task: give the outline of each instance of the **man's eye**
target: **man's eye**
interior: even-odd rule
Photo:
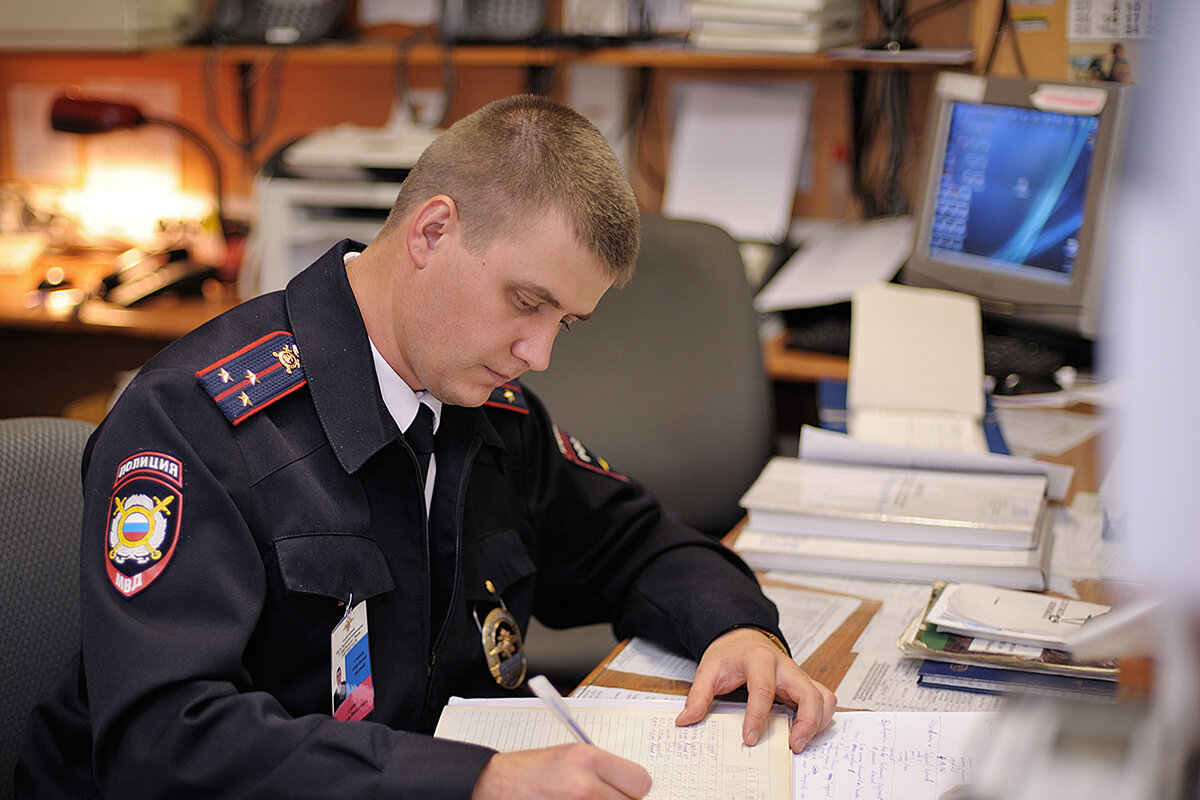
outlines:
[[[540,307],[540,303],[534,302],[519,294],[515,295],[515,300],[520,309],[532,311]]]

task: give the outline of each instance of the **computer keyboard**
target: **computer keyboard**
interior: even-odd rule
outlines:
[[[1055,372],[1067,362],[1062,350],[1034,340],[1030,337],[1012,333],[985,332],[983,336],[983,350],[985,373],[996,378],[999,383],[1009,376],[1018,376],[1023,380],[1051,380]],[[786,320],[789,326],[785,341],[787,348],[846,356],[850,354],[850,316],[848,306],[843,305],[822,309],[807,309],[803,313],[795,312]]]
[[[848,309],[834,308],[836,309],[816,311],[788,320],[789,328],[785,342],[788,348],[845,356],[849,356],[850,344],[850,318]]]
[[[986,374],[1002,379],[1009,375],[1028,376],[1051,376],[1065,363],[1062,353],[1052,348],[1041,345],[1024,337],[998,334],[985,334],[983,341],[983,349]]]

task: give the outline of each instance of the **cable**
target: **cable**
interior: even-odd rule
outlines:
[[[212,44],[206,54],[202,81],[205,115],[209,126],[227,145],[240,152],[249,171],[257,171],[257,166],[254,162],[254,152],[269,136],[275,128],[281,96],[282,68],[287,46],[269,45],[270,55],[267,65],[239,63],[239,96],[242,115],[242,132],[241,136],[232,134],[221,120],[217,106],[217,76],[220,64],[221,44]],[[263,79],[264,73],[267,80],[266,102],[261,123],[255,131],[253,116],[252,88]]]
[[[1020,76],[1027,79],[1028,75],[1019,45],[1015,27],[1012,20],[1010,0],[1001,0],[999,17],[993,40],[984,68],[984,75],[990,75],[999,44],[1007,39],[1011,41]]]
[[[400,108],[407,107],[410,119],[416,122],[418,118],[416,107],[410,96],[411,84],[409,80],[410,54],[412,47],[423,39],[436,40],[436,30],[434,26],[427,26],[413,31],[398,44],[393,69],[395,88],[395,104]],[[440,72],[442,81],[442,88],[445,99],[441,115],[433,127],[444,128],[448,118],[452,101],[457,89],[457,76],[454,66],[452,48],[447,44],[441,44]]]

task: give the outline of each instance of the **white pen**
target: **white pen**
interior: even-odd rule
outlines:
[[[528,679],[528,685],[535,695],[543,701],[551,711],[572,733],[578,741],[590,745],[594,744],[572,716],[563,698],[544,675],[536,675]]]

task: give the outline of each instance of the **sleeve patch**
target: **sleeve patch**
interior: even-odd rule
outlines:
[[[580,467],[600,473],[621,481],[629,481],[628,477],[612,470],[609,464],[602,458],[589,451],[581,441],[561,430],[555,425],[553,429],[555,440],[561,455],[572,463]]]
[[[153,452],[140,452],[124,460],[117,469],[109,511],[105,547],[106,572],[114,588],[126,597],[132,597],[147,587],[163,572],[173,555],[178,542],[183,502],[183,470],[179,460],[169,455]]]
[[[484,405],[487,406],[505,409],[522,414],[530,414],[529,409],[520,386],[514,383],[500,385],[494,390]]]
[[[276,331],[251,343],[196,373],[197,381],[217,404],[230,423],[237,425],[253,414],[305,385],[306,379],[294,337],[286,331]]]

